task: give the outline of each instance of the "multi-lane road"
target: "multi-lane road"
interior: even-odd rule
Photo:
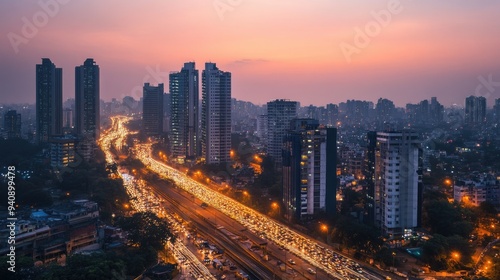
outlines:
[[[197,215],[213,218],[214,221],[198,220],[197,225],[212,233],[219,240],[228,239],[223,246],[230,247],[228,251],[236,251],[238,257],[242,253],[240,244],[229,242],[231,238],[213,229],[222,226],[230,230],[236,235],[243,235],[245,229],[251,234],[268,241],[268,250],[271,255],[271,261],[265,261],[254,256],[250,259],[241,261],[253,263],[254,268],[247,268],[250,272],[259,274],[260,279],[266,279],[271,276],[286,279],[296,278],[311,279],[315,278],[322,279],[382,279],[382,275],[376,272],[365,269],[355,261],[335,252],[327,246],[291,229],[285,225],[278,222],[245,206],[230,198],[225,196],[190,178],[184,173],[154,159],[151,155],[151,143],[146,144],[139,144],[134,147],[134,155],[145,164],[147,168],[163,177],[173,180],[177,186],[189,194],[188,198],[193,197],[211,206],[207,209],[199,210],[206,213],[190,213],[191,220]],[[120,130],[113,135],[121,139],[129,133],[123,123],[129,120],[125,117],[114,117],[113,126]],[[278,267],[275,262],[279,259],[287,264],[289,258],[298,264],[294,265],[290,261],[287,265],[287,274],[275,273]],[[167,191],[156,185],[155,190],[160,195]],[[173,201],[183,201],[181,197],[176,197]],[[247,252],[243,252],[246,257],[250,256]],[[292,266],[294,271],[288,272]]]

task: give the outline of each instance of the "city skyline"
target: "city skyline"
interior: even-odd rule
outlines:
[[[35,82],[32,65],[39,62],[41,57],[49,57],[59,68],[70,69],[89,56],[97,60],[101,68],[101,97],[105,100],[130,96],[140,99],[143,82],[155,84],[168,82],[168,74],[186,61],[204,62],[212,61],[233,74],[233,97],[259,104],[275,99],[285,98],[299,101],[303,105],[323,105],[353,99],[375,101],[380,97],[391,99],[399,107],[435,96],[446,106],[453,104],[464,105],[466,96],[477,95],[486,97],[489,109],[494,103],[493,98],[498,97],[500,72],[495,63],[500,55],[495,51],[500,44],[498,38],[491,35],[500,25],[495,13],[500,5],[492,1],[477,3],[464,2],[442,3],[398,1],[378,1],[362,5],[321,1],[312,5],[303,1],[292,1],[285,4],[261,1],[217,1],[198,4],[153,2],[152,6],[136,3],[119,6],[115,3],[59,1],[40,2],[58,4],[48,8],[37,3],[4,3],[0,13],[6,22],[0,29],[5,36],[0,45],[0,54],[3,64],[0,81],[3,86],[1,103],[34,103]],[[74,82],[70,75],[63,75],[63,99],[74,95]],[[83,24],[82,11],[93,11],[93,21]],[[368,43],[360,43],[359,30],[364,33],[368,26]],[[132,14],[148,8],[147,17]],[[171,44],[171,38],[175,38],[183,44]],[[111,9],[115,12],[111,14],[103,12]]]

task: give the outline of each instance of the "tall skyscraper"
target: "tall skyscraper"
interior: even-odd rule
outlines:
[[[325,113],[327,114],[326,119],[326,125],[331,126],[336,126],[339,118],[339,110],[338,105],[329,103],[331,104],[327,104],[326,109],[327,112]]]
[[[166,132],[170,132],[171,128],[171,96],[169,93],[165,93],[163,96],[163,111],[164,116],[163,121],[163,131]]]
[[[75,67],[75,97],[76,121],[75,126],[77,135],[89,139],[98,140],[100,133],[100,96],[99,67],[91,57],[85,60],[83,65]]]
[[[443,121],[444,113],[444,107],[438,101],[436,97],[432,97],[429,109],[430,116],[431,120],[435,123],[440,123]]]
[[[494,117],[494,121],[499,122],[500,122],[500,98],[496,98],[498,99],[495,99],[495,104],[493,108]]]
[[[480,124],[485,122],[486,120],[486,98],[481,96],[470,96],[466,98],[465,111],[465,123],[470,124]]]
[[[281,99],[273,101],[267,103],[267,118],[268,122],[267,129],[267,154],[272,157],[276,164],[280,167],[282,160],[282,147],[283,139],[290,127],[290,121],[297,117],[298,102]]]
[[[4,130],[5,136],[8,140],[9,139],[21,138],[21,114],[18,114],[16,110],[9,110],[8,112],[4,114]]]
[[[408,230],[418,227],[420,223],[421,199],[421,186],[418,172],[420,164],[419,157],[420,144],[417,134],[412,132],[377,132],[377,141],[375,155],[375,168],[374,172],[375,182],[375,191],[374,195],[375,205],[375,223],[382,229],[383,233],[403,234]]]
[[[216,164],[225,163],[230,161],[231,134],[231,73],[222,71],[217,68],[215,63],[205,63],[205,69],[202,73],[202,113],[201,124],[202,134],[201,138],[202,152],[203,157],[208,164]]]
[[[330,220],[335,216],[336,210],[336,186],[337,182],[336,173],[336,159],[337,155],[336,142],[336,128],[332,128],[320,129],[318,121],[313,119],[294,119],[291,123],[291,129],[286,134],[283,140],[283,164],[282,168],[283,176],[283,203],[285,207],[285,214],[287,219],[291,221],[305,220],[323,212]]]
[[[63,134],[62,133],[62,69],[57,67],[47,58],[42,58],[42,64],[36,64],[36,136],[37,143],[47,143],[51,137]]]
[[[152,86],[148,83],[145,83],[143,89],[143,126],[142,128],[144,133],[149,136],[158,136],[162,134],[163,130],[163,103],[164,87],[163,83],[158,84],[158,86]]]
[[[171,148],[173,157],[180,158],[195,159],[199,154],[199,135],[198,131],[199,125],[199,85],[199,79],[198,70],[195,70],[195,62],[189,62],[184,65],[180,72],[172,73],[169,76],[169,87],[171,102],[171,122],[172,124],[170,136]]]

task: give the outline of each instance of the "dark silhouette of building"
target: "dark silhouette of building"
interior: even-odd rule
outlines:
[[[370,225],[374,225],[375,219],[375,199],[374,201],[375,193],[375,156],[377,144],[377,133],[374,131],[370,131],[367,133],[366,142],[367,143],[364,170],[364,176],[363,191],[365,202],[364,208],[365,208],[364,222]]]
[[[283,203],[285,207],[285,212],[286,218],[292,221],[306,220],[320,213],[326,213],[327,217],[332,220],[336,213],[336,188],[337,184],[336,169],[336,159],[337,155],[336,142],[336,128],[319,128],[319,124],[317,120],[311,119],[295,119],[291,121],[290,129],[285,135],[283,142],[283,163],[282,167],[283,177]]]
[[[470,96],[466,98],[465,103],[465,123],[468,124],[480,124],[485,122],[486,120],[486,98],[481,96]]]
[[[42,64],[36,64],[36,136],[37,143],[48,143],[51,137],[61,135],[62,133],[62,69],[57,67],[47,58],[42,58]]]
[[[215,63],[206,63],[205,68],[202,73],[202,113],[201,124],[202,134],[201,138],[202,152],[202,156],[207,164],[215,164],[226,163],[230,161],[231,135],[231,73],[222,71],[217,68]]]
[[[199,144],[199,109],[198,105],[199,101],[199,79],[198,70],[195,70],[195,62],[189,62],[184,64],[184,66],[179,72],[169,74],[169,87],[171,102],[171,124],[170,139],[172,155],[174,158],[185,159],[194,159],[199,155],[198,150]]]
[[[163,124],[164,126],[163,131],[169,133],[171,130],[171,96],[169,93],[165,93],[163,96],[163,101],[164,117]]]
[[[8,112],[4,114],[4,129],[5,137],[6,139],[10,139],[21,138],[21,114],[18,114],[16,110],[9,110]]]
[[[331,126],[336,126],[339,119],[339,110],[338,105],[329,103],[331,104],[327,104],[326,109],[326,125]]]
[[[436,124],[438,124],[442,122],[444,117],[444,107],[438,102],[436,97],[431,97],[431,101],[429,109],[429,116],[432,122]]]
[[[347,100],[347,102],[343,102],[339,104],[339,111],[341,111],[342,115],[340,119],[342,125],[348,125],[358,127],[362,127],[373,121],[370,118],[370,114],[373,110],[373,104],[372,102],[357,100]]]
[[[163,105],[164,85],[161,83],[156,86],[152,86],[148,83],[145,83],[143,89],[143,126],[142,128],[144,133],[149,136],[158,136],[162,134],[163,130]]]
[[[493,108],[494,120],[494,121],[499,122],[500,122],[500,98],[496,99],[495,100],[495,104]]]
[[[290,127],[291,120],[297,117],[298,103],[294,101],[279,99],[267,103],[267,154],[272,157],[275,163],[280,167],[282,160],[282,147],[283,139]]]
[[[376,112],[376,116],[377,122],[378,127],[383,128],[391,122],[392,122],[395,117],[396,111],[396,109],[394,103],[390,100],[382,98],[379,98],[375,108]]]
[[[430,104],[428,100],[423,100],[418,104],[406,104],[406,115],[408,120],[411,124],[424,125],[435,125],[439,124],[443,121],[444,113],[444,107],[438,102],[436,97],[432,97]]]
[[[80,137],[84,137],[88,139],[98,140],[100,133],[100,80],[99,67],[91,57],[85,60],[83,65],[75,67],[75,103],[76,115],[75,120],[76,134]]]

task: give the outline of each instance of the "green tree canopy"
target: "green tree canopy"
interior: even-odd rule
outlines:
[[[166,243],[170,238],[175,239],[174,235],[171,233],[167,223],[152,212],[140,212],[135,214],[131,217],[127,217],[120,219],[118,223],[123,229],[129,233],[128,237],[131,242],[138,245],[142,248],[152,247],[157,250],[163,249]]]

